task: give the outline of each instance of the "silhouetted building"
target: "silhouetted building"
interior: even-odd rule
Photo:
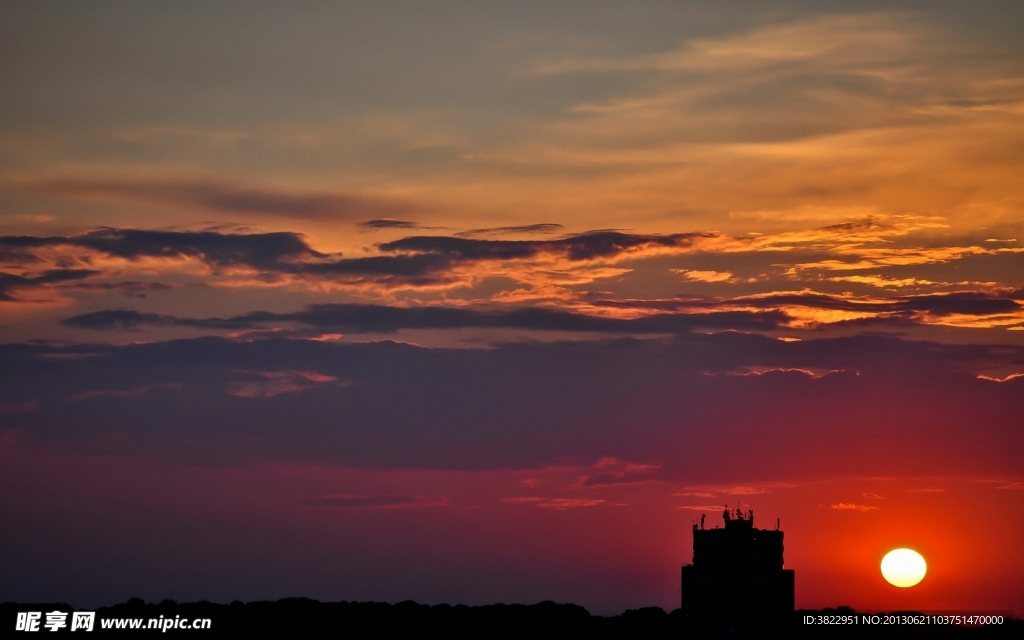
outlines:
[[[731,511],[727,506],[723,515],[725,528],[704,529],[702,516],[700,525],[693,526],[693,563],[682,567],[682,609],[685,619],[691,623],[726,630],[786,622],[791,619],[794,611],[794,571],[785,569],[783,557],[783,532],[776,526],[775,530],[756,529],[753,525],[753,512]]]

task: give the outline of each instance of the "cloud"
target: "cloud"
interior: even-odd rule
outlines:
[[[798,292],[773,292],[728,298],[699,298],[682,296],[672,299],[597,299],[590,303],[597,307],[691,311],[709,309],[741,308],[780,311],[795,319],[794,327],[812,327],[852,321],[871,320],[959,325],[964,326],[984,326],[1015,323],[1024,318],[1024,305],[1004,292],[976,291],[964,291],[888,297],[884,298],[802,291]]]
[[[813,65],[836,65],[840,60],[844,68],[860,68],[865,64],[888,64],[896,52],[906,55],[910,50],[911,39],[916,35],[893,14],[876,13],[851,15],[826,15],[788,23],[763,25],[745,32],[720,38],[692,40],[679,50],[617,59],[584,58],[568,60],[540,67],[536,71],[547,74],[604,73],[647,70],[664,71],[708,71],[717,73],[753,70],[802,62]]]
[[[895,305],[901,310],[924,311],[937,316],[956,314],[973,315],[986,315],[1015,312],[1022,309],[1022,305],[1015,300],[981,292],[954,292],[945,294],[930,294],[901,298]]]
[[[277,272],[357,284],[372,282],[382,284],[399,284],[415,286],[429,286],[456,280],[449,272],[461,262],[448,256],[432,253],[423,253],[410,255],[376,256],[293,265],[287,265],[277,268]]]
[[[845,371],[833,369],[829,370],[814,370],[799,368],[745,368],[738,371],[728,372],[727,375],[740,376],[758,376],[780,374],[794,374],[804,375],[813,378],[820,378],[830,375],[840,373],[845,373]]]
[[[113,282],[79,282],[61,285],[58,289],[88,292],[117,292],[129,298],[145,298],[149,292],[165,291],[173,289],[172,285],[156,282],[130,281],[117,281]]]
[[[856,511],[865,512],[878,509],[878,507],[849,503],[839,502],[841,503],[832,504],[831,508],[835,510],[846,511]]]
[[[419,227],[418,223],[409,221],[399,220],[391,218],[382,218],[369,220],[359,223],[359,226],[371,229],[410,229]]]
[[[19,291],[27,291],[59,283],[81,280],[97,274],[99,271],[83,269],[53,269],[34,276],[26,276],[0,272],[0,301],[20,301],[21,299],[12,294]]]
[[[599,506],[605,504],[605,500],[601,499],[571,498],[555,498],[536,503],[538,507],[545,508],[553,508],[559,510],[565,510],[574,508]]]
[[[0,236],[0,248],[26,250],[53,247],[69,247],[90,250],[108,256],[132,261],[144,258],[175,259],[195,258],[215,267],[246,266],[256,269],[273,270],[282,269],[290,261],[326,257],[309,247],[299,234],[284,232],[256,234],[224,233],[213,231],[162,231],[116,228],[100,228],[79,235],[43,237],[25,236]]]
[[[554,223],[540,223],[528,225],[473,229],[454,234],[458,237],[469,237],[511,235],[546,234],[555,233],[563,229],[563,225]]]
[[[643,55],[572,56],[535,65],[537,75],[583,76],[610,89],[577,101],[562,120],[546,128],[551,138],[529,148],[551,172],[578,167],[604,168],[607,188],[593,180],[577,187],[571,202],[605,203],[612,197],[626,199],[648,213],[678,211],[679,193],[685,193],[688,208],[710,228],[778,230],[809,220],[841,221],[853,206],[869,206],[881,212],[943,210],[951,226],[979,226],[1001,219],[1019,220],[1019,200],[1014,177],[1021,173],[1021,155],[1015,151],[1021,137],[1020,107],[1024,94],[1021,70],[1014,57],[997,53],[991,42],[907,12],[830,12],[813,16],[761,16],[754,24],[710,37],[697,37]],[[942,260],[939,252],[913,255],[892,254],[864,262],[863,269],[904,260]],[[936,172],[962,176],[956,184],[934,182]],[[643,184],[643,197],[629,192]]]
[[[866,276],[847,276],[830,278],[831,281],[842,282],[849,282],[869,285],[881,288],[892,288],[913,287],[937,284],[930,281],[913,278],[895,279],[887,278],[877,275],[870,275]]]
[[[632,234],[616,231],[592,231],[555,240],[512,241],[508,240],[484,240],[445,236],[414,236],[379,245],[383,252],[405,252],[443,256],[456,260],[520,260],[536,256],[543,253],[561,255],[572,261],[594,260],[600,258],[613,258],[627,253],[656,248],[677,249],[692,247],[699,239],[713,238],[716,234],[700,233],[682,233],[666,235],[646,234]]]
[[[540,508],[551,508],[564,511],[569,509],[591,507],[603,505],[606,501],[602,499],[576,498],[545,498],[537,496],[522,496],[501,499],[503,502],[513,504],[532,504]]]
[[[741,486],[728,487],[720,490],[721,493],[725,493],[731,495],[758,495],[768,493],[767,489],[755,487],[739,485]]]
[[[300,393],[311,387],[332,383],[338,386],[347,386],[347,381],[341,381],[336,377],[310,371],[290,370],[292,371],[235,371],[239,379],[229,382],[226,388],[227,393],[234,396],[244,398],[270,398],[285,393]]]
[[[1009,382],[1009,381],[1021,378],[1024,378],[1024,373],[1012,373],[1014,374],[1009,374],[1001,378],[983,375],[978,375],[977,378],[994,382],[1001,383]]]
[[[733,274],[729,272],[706,271],[678,269],[672,269],[672,271],[684,276],[687,280],[711,283],[718,282],[729,281],[733,278]]]
[[[811,171],[821,173],[822,154],[815,143],[836,145],[833,154],[844,158],[847,145],[863,155],[899,140],[917,127],[934,126],[940,114],[946,127],[1014,112],[1020,98],[1019,72],[1005,56],[980,56],[970,49],[949,46],[949,35],[933,25],[927,26],[909,12],[832,13],[794,20],[776,20],[718,37],[690,39],[674,49],[632,56],[571,58],[539,65],[534,70],[541,75],[594,74],[648,79],[629,83],[627,91],[575,104],[573,110],[581,120],[578,127],[618,133],[614,139],[635,139],[660,127],[659,147],[690,142],[722,142],[722,155],[734,162],[742,156],[786,157],[788,169],[811,153],[820,165]],[[823,189],[820,185],[794,184],[792,176],[786,176],[794,195],[826,197],[838,193],[864,193],[856,177],[836,173],[842,184]],[[895,139],[878,140],[877,129],[885,127],[898,133]],[[867,130],[877,134],[838,139],[843,132]],[[779,185],[765,195],[777,198]],[[758,133],[758,126],[773,128]]]
[[[133,331],[143,327],[177,327],[222,331],[279,329],[287,323],[313,330],[340,333],[390,333],[404,329],[511,329],[540,331],[642,334],[677,334],[702,329],[761,331],[784,328],[799,329],[857,326],[911,326],[915,324],[939,324],[986,327],[1015,322],[1024,317],[1024,304],[1001,293],[961,292],[898,297],[885,299],[804,292],[782,292],[730,298],[702,298],[686,297],[646,300],[591,299],[588,312],[539,307],[520,307],[508,305],[502,308],[439,306],[402,307],[373,304],[317,304],[289,313],[258,311],[227,317],[192,318],[123,309],[108,309],[83,313],[62,319],[61,325],[83,329]],[[601,314],[601,308],[643,309],[646,314],[625,317]],[[802,370],[815,377],[835,370],[813,368]],[[742,370],[738,375],[766,373],[770,368]],[[380,272],[397,271],[390,262]],[[414,275],[420,268],[412,264],[407,272]],[[800,368],[778,368],[782,371],[796,371]]]
[[[728,495],[761,495],[770,493],[770,488],[789,488],[791,485],[787,483],[775,483],[761,486],[741,485],[703,485],[686,487],[685,489],[672,495],[687,497],[689,496],[707,498],[711,498],[721,494]]]
[[[217,231],[163,231],[104,228],[73,236],[38,237],[30,236],[0,236],[0,250],[24,260],[41,261],[40,250],[60,248],[73,248],[131,261],[144,258],[200,261],[218,271],[244,268],[269,281],[277,278],[324,279],[352,285],[371,283],[386,286],[433,286],[460,281],[454,270],[486,262],[526,261],[544,256],[576,262],[621,259],[626,256],[666,250],[683,250],[714,234],[691,233],[664,235],[598,231],[574,235],[555,240],[487,240],[445,236],[413,236],[378,245],[381,255],[351,258],[321,253],[311,248],[300,234],[286,232],[266,233],[225,233]],[[91,256],[84,254],[75,258],[82,262],[91,262]]]
[[[98,330],[120,330],[127,331],[136,330],[143,325],[158,326],[174,325],[178,322],[178,318],[152,313],[143,313],[132,310],[106,310],[79,315],[63,320],[62,325]]]
[[[312,249],[299,234],[286,232],[246,234],[211,231],[159,231],[104,228],[74,236],[54,237],[0,236],[0,249],[18,250],[22,253],[39,249],[66,247],[88,250],[109,257],[135,261],[145,258],[178,260],[195,259],[217,270],[241,268],[270,280],[283,276],[346,279],[353,283],[366,281],[389,282],[399,281],[414,285],[434,284],[445,280],[444,273],[457,263],[449,257],[437,254],[382,256],[349,259],[328,256]],[[80,262],[91,263],[93,258],[84,254],[77,257]],[[34,262],[41,259],[33,255]]]
[[[633,319],[612,318],[544,308],[522,308],[506,310],[481,310],[458,307],[393,307],[378,305],[341,304],[309,305],[304,311],[289,313],[256,312],[228,318],[192,319],[126,310],[106,310],[82,314],[61,320],[65,326],[97,330],[135,330],[142,326],[173,326],[225,330],[254,329],[284,323],[296,323],[317,330],[335,330],[345,333],[388,333],[403,329],[512,328],[546,331],[634,333],[640,334],[688,332],[698,328],[741,329],[773,329],[788,320],[784,314],[772,311],[760,312],[736,311],[664,314],[655,314]]]
[[[22,267],[33,266],[33,273],[9,274],[0,290],[31,286],[27,279],[47,270],[91,278],[78,291],[120,290],[136,298],[165,285],[122,279],[127,270],[166,271],[172,278],[202,278],[216,286],[254,287],[299,285],[311,288],[349,287],[364,295],[393,300],[395,290],[461,290],[454,295],[498,302],[585,306],[623,309],[654,309],[679,311],[778,310],[790,316],[792,328],[813,328],[844,322],[880,320],[971,327],[1005,326],[1024,322],[1024,305],[1012,288],[982,282],[973,289],[930,291],[901,296],[840,294],[810,290],[768,290],[730,297],[655,299],[603,299],[579,288],[598,279],[636,282],[633,272],[659,279],[651,270],[661,260],[697,262],[699,268],[662,267],[662,274],[674,271],[695,282],[769,286],[782,269],[788,280],[806,277],[817,283],[833,281],[792,271],[813,257],[819,262],[833,250],[858,244],[843,234],[878,233],[875,227],[903,232],[899,224],[882,225],[871,218],[813,231],[752,238],[732,238],[710,233],[639,234],[601,230],[548,239],[504,239],[451,236],[410,236],[377,245],[377,254],[351,256],[317,251],[299,233],[247,233],[237,230],[172,231],[103,228],[68,236],[0,236],[0,252]],[[789,254],[796,240],[836,244]],[[758,269],[756,277],[735,274],[744,266]],[[535,226],[478,230],[497,233]],[[497,291],[487,289],[502,278],[509,280]],[[930,281],[934,287],[948,289],[958,285]],[[43,278],[35,286],[53,286]],[[698,263],[713,262],[714,269]]]
[[[656,474],[661,465],[656,464],[641,464],[624,462],[612,457],[602,459],[593,465],[592,470],[598,472],[582,478],[582,486],[589,487],[646,483],[656,481]]]
[[[310,220],[326,219],[335,220],[348,220],[372,215],[382,217],[410,212],[416,208],[411,205],[391,198],[350,194],[324,193],[294,193],[222,182],[194,181],[97,180],[57,178],[25,182],[22,187],[34,192],[74,198],[97,198],[148,202],[190,208],[198,208],[217,213],[268,216]]]
[[[580,483],[593,476],[592,486],[654,477],[663,482],[682,482],[687,491],[743,496],[815,474],[884,475],[894,465],[917,477],[932,477],[956,470],[1016,477],[1024,472],[1018,452],[1024,445],[1017,418],[1024,412],[1024,397],[1010,385],[977,380],[971,370],[1024,358],[1021,349],[1004,345],[944,345],[873,335],[814,339],[787,343],[752,333],[681,333],[671,338],[499,344],[490,348],[423,348],[389,341],[356,343],[270,338],[245,342],[211,337],[125,345],[0,344],[0,404],[13,407],[35,402],[38,410],[3,414],[5,427],[25,433],[25,438],[70,450],[137,454],[204,464],[258,459],[381,468],[452,469],[537,468],[576,459],[583,468],[572,475]],[[858,370],[860,376],[707,376],[750,366],[832,369],[839,365]],[[127,392],[77,400],[73,397],[97,391]],[[161,390],[154,386],[178,383],[180,388]],[[597,464],[613,456],[617,464]]]
[[[653,472],[626,472],[619,474],[605,473],[587,477],[582,484],[588,487],[617,485],[645,483],[654,481]]]
[[[333,495],[290,503],[294,506],[345,509],[374,509],[403,508],[426,505],[428,501],[420,496],[397,495],[367,496]]]
[[[880,500],[884,499],[884,497],[874,493],[868,492],[862,494],[863,498],[874,500]]]

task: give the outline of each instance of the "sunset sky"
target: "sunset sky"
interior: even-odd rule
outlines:
[[[602,615],[642,606],[679,607],[679,568],[691,558],[690,527],[703,514],[719,525],[724,504],[754,509],[757,526],[783,529],[799,607],[1024,610],[1024,142],[1024,4],[1017,2],[686,2],[68,3],[0,2],[0,549],[0,600],[109,604],[129,598],[226,601],[287,597],[439,603],[574,602]],[[892,588],[878,572],[882,555],[899,546],[921,551],[930,572],[916,588]]]

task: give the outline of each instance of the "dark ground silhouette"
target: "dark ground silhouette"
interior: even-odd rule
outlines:
[[[850,626],[830,627],[802,624],[803,615],[852,614],[852,609],[795,612],[793,620],[778,627],[751,629],[741,633],[697,628],[685,622],[681,609],[668,613],[657,607],[629,610],[617,616],[595,616],[579,605],[544,602],[532,605],[502,604],[479,606],[424,605],[409,601],[394,604],[367,602],[323,602],[302,598],[227,604],[162,602],[148,604],[135,597],[124,603],[98,609],[95,631],[71,637],[160,637],[166,634],[159,630],[100,629],[101,620],[115,618],[156,619],[211,619],[211,629],[168,629],[166,635],[207,638],[291,637],[296,638],[417,638],[429,635],[449,639],[574,639],[756,637],[791,638],[1024,638],[1024,620],[1006,620],[1002,625],[976,628],[927,626],[917,627]],[[0,637],[56,636],[41,626],[36,635],[15,631],[17,612],[34,611],[45,612],[74,610],[66,604],[48,603],[23,604],[0,603]],[[65,627],[56,634],[70,633]]]

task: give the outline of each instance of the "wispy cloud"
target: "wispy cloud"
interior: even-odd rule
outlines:
[[[720,282],[727,282],[733,280],[733,274],[729,272],[706,271],[696,270],[672,269],[673,272],[678,273],[688,280],[711,283]]]
[[[994,382],[1001,383],[1009,382],[1009,381],[1021,378],[1024,378],[1024,373],[1012,373],[1014,374],[1009,374],[1001,378],[984,375],[978,375],[977,378]]]
[[[418,228],[419,224],[415,222],[395,219],[391,218],[379,218],[360,222],[359,226],[369,229],[411,229]]]
[[[696,511],[717,513],[723,509],[723,505],[686,505],[677,507],[678,509]]]
[[[655,464],[640,464],[624,462],[614,458],[603,458],[593,465],[589,473],[581,478],[582,485],[586,487],[593,487],[644,483],[656,481],[656,474],[661,465]]]
[[[690,496],[708,498],[724,495],[731,496],[763,495],[777,490],[790,488],[794,485],[787,483],[774,482],[761,485],[699,485],[689,486],[680,491],[676,491],[673,495],[685,497]],[[717,505],[715,509],[721,509],[723,505]]]
[[[755,70],[796,62],[824,65],[831,64],[859,70],[868,64],[889,66],[914,51],[914,40],[922,36],[920,28],[912,28],[905,16],[889,13],[851,15],[826,15],[789,23],[764,25],[747,32],[721,38],[693,40],[677,51],[622,58],[568,60],[539,67],[537,72],[552,74],[579,73],[602,73],[645,70],[668,71],[700,70],[704,71]]]
[[[333,376],[327,375],[313,371],[287,370],[285,371],[235,371],[236,375],[239,379],[230,382],[227,387],[227,393],[236,397],[249,398],[269,398],[286,393],[300,393],[309,388],[323,385],[346,386],[350,383]]]
[[[606,501],[602,499],[580,498],[547,498],[536,496],[519,496],[519,497],[502,498],[502,502],[513,504],[531,504],[541,508],[550,508],[562,511],[570,509],[592,507],[604,505]]]
[[[372,509],[397,509],[422,506],[440,506],[447,504],[447,500],[429,500],[421,496],[405,495],[372,495],[366,496],[341,494],[314,498],[293,502],[291,506],[357,510]]]
[[[880,507],[872,506],[841,502],[830,505],[833,510],[846,511],[855,511],[864,512],[876,510]]]
[[[599,191],[606,199],[642,183],[646,194],[633,200],[652,215],[678,207],[678,194],[685,193],[688,206],[736,228],[743,223],[760,232],[814,221],[841,220],[852,208],[865,207],[884,213],[930,210],[949,212],[948,224],[963,228],[1008,217],[1020,221],[1020,207],[1011,176],[1021,172],[1021,158],[1012,151],[1024,130],[1021,119],[1024,89],[1020,67],[1013,58],[922,19],[919,13],[895,12],[829,13],[794,19],[777,18],[720,36],[692,38],[659,52],[616,56],[572,56],[537,64],[533,71],[542,76],[587,75],[619,90],[575,102],[564,120],[547,126],[545,132],[558,142],[535,145],[529,150],[552,164],[605,169],[610,186]],[[929,256],[893,255],[866,262],[864,269]],[[957,182],[937,183],[929,178],[937,170],[960,176]],[[743,189],[731,188],[741,174]],[[979,164],[978,157],[1001,158]]]
[[[514,226],[473,229],[460,232],[455,234],[458,237],[465,237],[469,238],[476,237],[498,236],[521,235],[539,235],[556,233],[563,229],[563,225],[554,223],[539,223],[537,224]]]

